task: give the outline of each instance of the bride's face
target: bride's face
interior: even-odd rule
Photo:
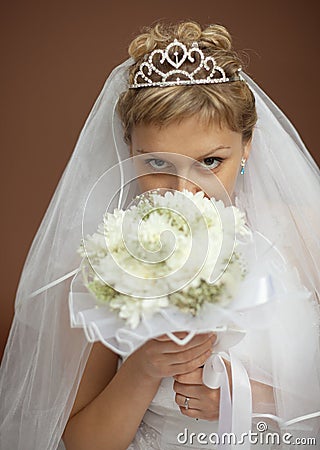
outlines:
[[[208,126],[201,123],[198,118],[195,116],[184,119],[180,122],[161,127],[154,125],[138,125],[133,128],[131,136],[131,155],[139,157],[134,159],[140,188],[142,192],[158,188],[162,188],[178,190],[187,189],[194,193],[201,190],[212,196],[220,197],[216,193],[221,187],[221,183],[231,198],[240,169],[241,158],[248,158],[250,150],[250,143],[243,144],[241,134],[215,124]]]

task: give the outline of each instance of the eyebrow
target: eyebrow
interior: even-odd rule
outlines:
[[[204,158],[210,155],[211,155],[217,151],[223,149],[229,149],[232,147],[228,146],[226,146],[222,145],[217,147],[213,149],[212,149],[207,153],[199,157],[200,158]],[[154,152],[142,149],[136,149],[136,152],[139,153],[144,153],[142,154],[151,153],[166,153],[164,152]]]

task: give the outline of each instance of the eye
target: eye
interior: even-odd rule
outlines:
[[[213,169],[219,166],[221,162],[222,162],[224,158],[206,157],[208,158],[204,158],[202,162],[199,163],[207,169]]]
[[[154,169],[159,170],[167,168],[171,165],[165,161],[161,159],[151,158],[145,160],[145,164],[151,165],[150,166]]]

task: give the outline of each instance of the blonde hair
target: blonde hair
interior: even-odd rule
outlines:
[[[242,133],[243,141],[247,141],[251,138],[253,129],[257,119],[254,96],[245,82],[241,81],[235,81],[228,83],[129,89],[120,96],[117,107],[125,132],[125,140],[129,143],[131,139],[132,127],[139,124],[153,124],[161,126],[165,126],[192,116],[196,115],[209,126],[212,121],[233,131]],[[134,77],[146,55],[157,48],[163,49],[176,38],[189,47],[195,40],[206,56],[213,56],[217,64],[224,69],[227,77],[233,77],[242,63],[239,56],[232,47],[231,37],[226,28],[220,25],[211,25],[203,29],[197,22],[183,22],[175,25],[168,25],[159,23],[152,28],[146,28],[143,33],[136,37],[129,46],[129,54],[136,62],[129,68],[129,84],[133,83]]]

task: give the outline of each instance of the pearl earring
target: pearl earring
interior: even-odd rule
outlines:
[[[241,163],[241,169],[240,174],[243,175],[245,171],[245,169],[246,159],[244,158],[242,158]]]

